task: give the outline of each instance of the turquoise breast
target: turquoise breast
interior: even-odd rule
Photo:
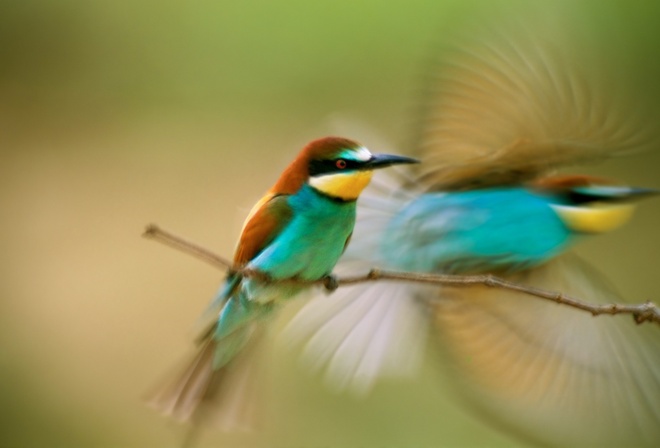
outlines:
[[[295,277],[306,280],[317,280],[330,273],[344,250],[345,243],[352,231],[355,223],[356,205],[354,201],[346,202],[331,199],[305,184],[299,192],[289,198],[289,204],[293,211],[293,219],[265,250],[249,263],[249,267],[266,272],[275,279],[291,278]]]

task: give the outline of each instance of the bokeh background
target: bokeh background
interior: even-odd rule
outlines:
[[[533,7],[535,14],[552,13],[589,32],[595,47],[618,65],[639,96],[652,104],[660,101],[660,3],[649,1],[478,2],[474,1],[251,1],[3,0],[0,4],[0,336],[0,446],[125,447],[180,446],[186,430],[142,406],[141,396],[191,350],[191,326],[219,284],[223,274],[198,261],[140,237],[143,226],[152,221],[204,244],[219,253],[230,255],[245,214],[306,140],[338,131],[336,122],[363,123],[352,135],[376,150],[382,138],[397,152],[406,153],[425,61],[435,46],[479,17],[518,14]],[[367,400],[333,393],[297,366],[296,358],[274,339],[269,376],[273,389],[264,430],[260,434],[226,435],[210,432],[202,434],[201,446],[348,447],[514,446],[518,443],[461,407],[433,356],[417,379],[380,384]],[[579,252],[595,262],[631,300],[658,300],[657,264],[660,259],[660,210],[657,200],[645,202],[628,227],[580,246]],[[657,151],[608,162],[589,171],[649,187],[660,187],[660,158]]]

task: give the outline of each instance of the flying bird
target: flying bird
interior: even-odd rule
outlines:
[[[595,303],[626,302],[597,270],[570,252],[576,243],[619,227],[629,219],[637,199],[656,193],[650,189],[629,187],[615,181],[587,175],[559,174],[558,169],[643,150],[655,141],[640,111],[630,107],[619,86],[598,70],[587,70],[564,30],[528,26],[497,33],[480,32],[446,54],[430,75],[414,151],[425,161],[418,169],[389,173],[362,196],[352,244],[339,263],[335,272],[357,274],[376,268],[410,272],[464,274],[490,273],[523,285],[556,291]],[[314,369],[323,371],[333,387],[367,393],[379,377],[413,375],[421,364],[427,346],[440,353],[459,393],[470,407],[489,421],[534,444],[565,446],[652,446],[660,439],[660,331],[652,325],[637,326],[629,319],[593,316],[517,293],[486,287],[442,287],[381,281],[341,288],[330,297],[309,302],[290,323],[285,333],[303,349],[303,359]]]

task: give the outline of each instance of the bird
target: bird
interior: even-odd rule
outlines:
[[[435,64],[428,78],[412,151],[425,161],[418,169],[389,171],[362,198],[352,244],[335,268],[337,275],[366,273],[373,268],[418,273],[457,274],[492,274],[519,285],[553,291],[595,303],[626,303],[608,279],[571,251],[578,243],[618,228],[629,220],[638,200],[658,193],[653,189],[633,187],[603,177],[562,172],[568,167],[643,151],[657,144],[653,123],[635,96],[618,95],[626,90],[597,66],[587,67],[568,29],[529,23],[474,27]],[[409,377],[418,371],[429,351],[438,357],[462,403],[487,422],[534,446],[655,446],[660,435],[660,332],[651,325],[637,325],[630,319],[599,317],[543,302],[517,292],[483,286],[457,287],[381,281],[339,288],[331,297],[308,302],[285,328],[286,339],[302,351],[302,359],[312,370],[322,372],[331,388],[366,395],[382,377]]]
[[[324,137],[308,143],[270,189],[254,206],[245,220],[234,255],[232,268],[216,296],[203,315],[198,354],[176,378],[150,394],[149,403],[163,413],[180,421],[209,420],[222,429],[247,429],[254,424],[256,410],[253,398],[256,388],[252,383],[260,368],[256,349],[268,320],[278,308],[305,288],[305,283],[332,277],[332,269],[349,242],[354,227],[357,198],[370,181],[375,170],[399,164],[418,163],[414,158],[387,154],[374,154],[357,142],[342,137]],[[247,271],[261,274],[257,276],[246,275]]]

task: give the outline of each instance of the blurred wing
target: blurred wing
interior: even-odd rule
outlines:
[[[632,318],[603,316],[597,317],[564,306],[554,305],[523,294],[483,287],[443,290],[433,312],[438,338],[436,347],[446,355],[444,364],[450,364],[459,390],[472,406],[490,419],[536,443],[564,446],[656,446],[660,436],[660,330],[654,325],[635,325]],[[537,269],[509,276],[510,281],[561,292],[592,303],[621,303],[622,299],[599,274],[575,256],[564,256]]]
[[[324,371],[332,386],[365,392],[380,378],[414,374],[427,343],[427,329],[432,323],[438,336],[434,348],[446,355],[442,364],[453,372],[458,391],[483,415],[512,431],[537,443],[565,446],[604,445],[652,445],[660,435],[660,332],[652,325],[636,326],[631,318],[603,316],[595,318],[586,313],[521,294],[483,287],[440,289],[405,283],[377,282],[340,288],[333,295],[311,300],[290,323],[285,334],[303,349],[304,359],[312,368]],[[335,272],[358,275],[374,267],[400,269],[397,259],[388,261],[381,249],[388,222],[419,193],[400,187],[410,179],[380,172],[361,199],[353,239]],[[623,301],[603,278],[574,256],[564,256],[539,268],[507,276],[512,281],[564,293],[593,303],[619,303]]]
[[[590,59],[591,54],[578,54],[575,48],[576,39],[570,39],[564,27],[528,28],[512,25],[504,35],[478,30],[472,42],[444,55],[441,63],[434,68],[424,99],[425,105],[416,145],[424,163],[420,166],[422,179],[428,188],[435,190],[459,189],[522,182],[561,166],[591,161],[640,149],[651,142],[650,131],[654,126],[646,126],[638,104],[633,109],[631,99],[623,96],[621,81],[608,78],[609,70]]]
[[[341,288],[328,297],[318,298],[307,304],[290,323],[283,335],[296,346],[302,346],[304,363],[313,371],[322,371],[330,388],[337,390],[348,389],[360,395],[367,393],[379,377],[399,377],[415,375],[421,363],[427,334],[428,322],[415,298],[415,290],[401,283],[379,282]]]

